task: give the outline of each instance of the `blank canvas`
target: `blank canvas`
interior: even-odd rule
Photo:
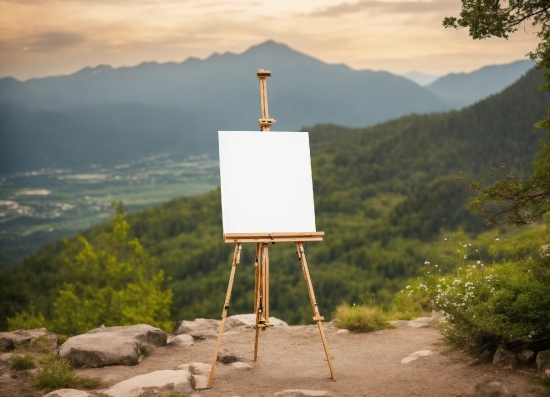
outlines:
[[[219,145],[223,227],[223,233],[316,232],[308,132],[218,131]]]

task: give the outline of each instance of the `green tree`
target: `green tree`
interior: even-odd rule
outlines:
[[[170,328],[169,313],[172,297],[171,290],[162,291],[161,287],[164,281],[163,271],[151,275],[156,261],[146,253],[137,239],[129,239],[128,234],[129,226],[123,215],[124,209],[122,203],[116,205],[116,213],[112,221],[112,233],[103,233],[98,247],[94,247],[82,236],[78,238],[83,247],[69,266],[78,280],[71,284],[64,284],[54,304],[53,326],[56,331],[67,334],[75,334],[85,332],[102,324],[108,326],[144,323],[166,329]]]
[[[545,140],[541,140],[542,149],[537,153],[533,162],[531,176],[525,179],[505,171],[505,164],[488,172],[485,179],[469,181],[468,189],[480,193],[468,203],[468,207],[472,212],[488,214],[487,222],[494,225],[503,224],[517,225],[530,224],[550,210],[550,140],[548,136]],[[550,69],[550,2],[546,0],[511,0],[504,2],[497,0],[462,0],[462,10],[459,17],[446,17],[442,24],[447,28],[468,28],[473,39],[482,39],[493,37],[508,38],[510,33],[516,31],[521,24],[530,23],[535,30],[540,41],[535,49],[527,55],[536,62],[538,69]],[[534,127],[550,130],[550,107],[547,108],[547,117],[537,123]],[[541,90],[550,91],[550,72],[545,75]],[[457,180],[468,180],[467,174],[458,174]],[[488,179],[497,179],[494,183],[487,185],[483,183]]]

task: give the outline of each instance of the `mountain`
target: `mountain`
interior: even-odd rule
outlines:
[[[404,77],[416,83],[421,86],[425,86],[430,84],[441,77],[440,75],[428,74],[416,71],[411,71],[411,72],[401,75]]]
[[[203,61],[192,57],[181,63],[144,63],[134,67],[111,68],[105,65],[84,69],[72,75],[35,79],[22,82],[9,78],[0,80],[0,172],[4,173],[50,166],[70,167],[95,163],[109,164],[135,160],[143,155],[169,149],[191,154],[217,152],[216,130],[255,130],[260,116],[258,83],[255,74],[258,68],[272,69],[273,77],[268,80],[270,116],[278,120],[273,130],[296,130],[315,123],[335,123],[353,127],[371,125],[410,113],[425,113],[450,109],[449,105],[432,93],[405,78],[381,71],[354,70],[344,65],[329,65],[277,43],[270,41],[253,47],[241,54],[214,54]]]
[[[428,258],[434,258],[445,271],[439,244],[459,227],[473,236],[486,230],[481,217],[470,214],[464,208],[469,195],[463,185],[454,182],[453,175],[462,170],[478,177],[491,168],[507,162],[507,169],[522,175],[528,173],[534,154],[539,148],[538,139],[544,132],[533,133],[533,124],[545,115],[549,100],[548,93],[537,90],[543,73],[534,69],[504,91],[465,109],[442,114],[410,115],[368,128],[349,128],[326,124],[309,129],[317,228],[326,232],[324,242],[307,244],[309,265],[318,303],[327,317],[331,309],[343,300],[358,303],[375,299],[377,303],[387,303],[409,278],[414,277]],[[167,285],[173,290],[172,320],[218,317],[225,294],[233,246],[222,243],[220,189],[205,195],[174,199],[162,205],[127,215],[131,235],[138,238],[148,252],[158,258],[158,268],[171,278]],[[75,237],[50,244],[18,264],[0,271],[0,329],[5,328],[6,319],[25,309],[32,303],[47,317],[51,314],[52,304],[61,285],[71,277],[71,269],[67,264],[82,247]],[[271,314],[291,323],[309,322],[311,317],[302,273],[291,244],[275,244],[270,250],[272,294]],[[231,310],[237,313],[250,311],[254,281],[254,247],[245,245],[233,291]],[[83,235],[93,243],[111,226],[104,224],[85,231]]]
[[[453,107],[458,108],[470,105],[489,96],[499,92],[516,81],[530,69],[534,66],[533,62],[526,60],[521,60],[508,64],[486,66],[480,69],[470,73],[449,74],[442,77],[430,84],[426,86],[427,89],[442,99],[453,105]]]

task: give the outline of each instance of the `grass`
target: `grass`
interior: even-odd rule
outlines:
[[[357,305],[351,306],[344,302],[335,309],[335,310],[332,316],[337,327],[347,329],[354,332],[370,332],[384,329],[395,328],[395,326],[388,322],[387,316],[383,311],[383,310],[375,306]]]
[[[75,370],[71,366],[69,360],[53,355],[46,356],[39,361],[43,368],[38,369],[34,383],[36,387],[45,391],[50,391],[63,388],[90,389],[96,388],[100,383],[99,379],[95,379],[78,376]]]
[[[10,369],[20,371],[18,370],[23,370],[35,368],[34,358],[31,354],[22,355],[18,354],[14,354],[9,358],[10,364]]]

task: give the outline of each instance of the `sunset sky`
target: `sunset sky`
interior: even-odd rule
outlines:
[[[205,58],[215,52],[242,52],[251,46],[271,39],[328,63],[344,63],[355,69],[385,70],[399,74],[415,71],[439,75],[451,72],[471,71],[489,64],[501,64],[525,58],[525,54],[534,48],[537,41],[532,26],[525,25],[508,40],[496,39],[472,41],[466,30],[457,31],[441,27],[443,16],[459,15],[461,0],[410,1],[406,0],[352,0],[345,2],[338,0],[122,0],[0,0],[0,77],[12,76],[22,80],[31,78],[73,73],[84,67],[105,64],[113,66],[132,66],[145,61],[180,62],[190,57]]]

